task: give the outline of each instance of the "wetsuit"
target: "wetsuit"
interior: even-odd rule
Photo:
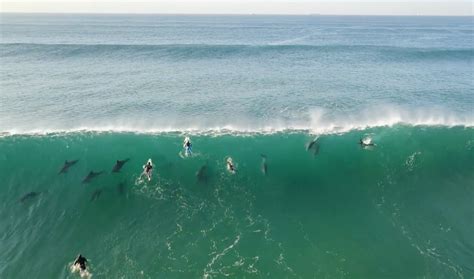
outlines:
[[[79,264],[80,268],[80,269],[84,271],[86,268],[87,259],[81,255],[80,254],[76,260],[75,259],[74,265],[75,265]]]

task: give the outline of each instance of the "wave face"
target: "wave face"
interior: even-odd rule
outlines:
[[[472,254],[474,228],[472,223],[474,190],[474,129],[460,128],[393,126],[319,137],[316,145],[306,152],[306,144],[314,138],[304,133],[235,136],[231,135],[215,136],[197,135],[192,137],[194,157],[182,159],[179,154],[183,137],[179,134],[141,135],[126,133],[77,133],[36,136],[17,135],[0,138],[0,219],[3,264],[0,270],[1,277],[27,278],[33,273],[42,278],[71,277],[68,265],[79,252],[89,257],[92,274],[106,274],[110,278],[159,277],[247,277],[298,278],[319,277],[380,278],[385,277],[408,278],[434,277],[453,278],[473,277]],[[155,171],[151,182],[137,181],[143,164],[149,157],[154,161]],[[237,174],[229,174],[224,166],[226,156],[231,156],[237,168]],[[363,149],[358,144],[359,138],[370,136],[377,146]],[[106,172],[86,184],[80,184],[90,170]],[[65,160],[80,160],[65,174],[58,174]],[[130,158],[119,173],[111,173],[115,160]],[[262,154],[266,155],[267,175],[262,174]],[[20,201],[29,191],[41,194]]]
[[[474,146],[473,17],[212,16],[116,15],[38,15],[0,14],[0,278],[75,278],[68,266],[79,252],[89,258],[93,276],[112,278],[437,278],[474,278],[473,255]],[[157,166],[151,183],[138,180],[143,164],[150,157]],[[184,134],[193,137],[195,157],[182,159],[179,155]],[[225,156],[232,156],[238,171],[233,176],[225,170]],[[360,137],[371,137],[378,146],[364,149],[358,144]],[[65,174],[57,174],[65,160],[80,160]],[[110,173],[116,160],[130,158],[120,173]],[[80,183],[91,170],[103,173],[86,184]],[[318,141],[308,152],[305,145],[317,135]],[[267,175],[262,174],[262,154],[266,154]]]

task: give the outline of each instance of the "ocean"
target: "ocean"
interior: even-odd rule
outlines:
[[[91,278],[474,278],[474,28],[473,17],[253,16],[170,15],[0,14],[0,278],[81,278],[70,267],[79,252],[87,258]],[[142,167],[150,157],[154,164],[151,182],[141,177]],[[182,145],[185,135],[191,138],[194,153],[186,158]],[[119,172],[111,172],[117,160],[129,159]],[[225,159],[231,157],[237,172],[228,172]],[[60,173],[65,161],[79,160],[64,173]],[[82,184],[90,171],[102,173]],[[361,138],[374,146],[360,145]]]

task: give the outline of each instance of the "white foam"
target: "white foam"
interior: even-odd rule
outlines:
[[[270,121],[264,121],[260,119],[251,119],[238,123],[222,123],[212,124],[208,118],[202,121],[196,119],[194,124],[175,123],[171,124],[154,123],[143,125],[136,121],[115,121],[109,124],[81,125],[70,127],[48,124],[51,127],[42,127],[38,124],[41,128],[20,127],[8,129],[0,129],[0,136],[21,135],[45,135],[71,133],[90,132],[107,133],[105,132],[124,133],[157,134],[166,133],[179,133],[187,135],[224,135],[229,134],[238,135],[261,134],[270,134],[284,132],[305,132],[313,134],[326,134],[343,133],[355,130],[362,130],[377,127],[391,127],[398,124],[414,126],[441,126],[452,127],[457,126],[474,127],[474,112],[461,115],[448,112],[442,109],[409,109],[386,105],[358,111],[357,112],[334,115],[332,111],[320,108],[313,108],[297,115],[290,120],[274,118]]]

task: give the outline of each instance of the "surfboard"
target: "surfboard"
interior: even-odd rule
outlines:
[[[72,273],[79,273],[80,277],[83,278],[90,278],[92,274],[86,269],[87,270],[81,270],[79,264],[73,264],[70,266],[71,272]]]
[[[231,157],[228,157],[226,161],[226,167],[229,172],[233,174],[235,174],[236,170],[235,166]],[[231,166],[232,164],[233,168],[231,168]]]

